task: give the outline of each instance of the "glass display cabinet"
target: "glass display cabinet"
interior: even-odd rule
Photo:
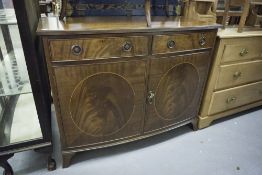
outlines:
[[[13,170],[7,160],[12,157],[15,153],[32,149],[47,150],[51,154],[52,150],[51,133],[51,124],[50,120],[51,114],[51,105],[49,89],[44,69],[37,54],[35,45],[36,39],[35,34],[39,16],[39,6],[37,0],[13,0],[13,2],[9,0],[0,0],[0,166],[4,168],[4,174],[13,174]],[[49,155],[48,166],[50,170],[55,168],[55,162]]]

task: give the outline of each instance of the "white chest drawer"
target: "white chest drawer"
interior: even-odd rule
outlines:
[[[215,90],[228,88],[240,85],[262,80],[262,60],[258,60],[258,61],[247,62],[235,64],[227,65],[223,65],[220,67],[220,71],[219,75],[215,88]]]
[[[222,56],[222,60],[221,62],[222,64],[235,61],[244,61],[250,59],[256,59],[262,57],[262,37],[251,37],[249,38],[243,38],[231,39],[225,40],[226,44],[224,46],[224,51]]]

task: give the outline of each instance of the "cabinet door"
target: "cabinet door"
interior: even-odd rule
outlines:
[[[145,119],[145,125],[144,132],[150,132],[165,128],[174,126],[191,119],[197,116],[204,85],[206,80],[210,61],[209,56],[209,52],[202,53],[189,55],[173,57],[169,57],[152,59],[150,69],[148,92],[147,109],[147,115]]]
[[[83,65],[60,67],[54,68],[58,96],[62,117],[63,131],[67,145],[67,147],[71,147],[83,145],[98,146],[96,145],[116,142],[124,138],[140,135],[142,130],[144,117],[145,89],[145,61],[128,61],[130,62],[109,63],[101,64]]]

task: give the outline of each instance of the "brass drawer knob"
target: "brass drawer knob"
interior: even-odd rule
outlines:
[[[244,48],[244,50],[243,48],[239,54],[241,55],[239,56],[244,56],[249,53],[248,49]]]
[[[204,34],[205,33],[201,33],[199,43],[200,46],[202,47],[206,45],[206,38]]]
[[[153,98],[154,100],[155,95],[153,91],[149,91],[147,99],[149,104],[152,104],[153,102]]]
[[[167,43],[167,47],[170,49],[174,48],[176,44],[174,40],[169,40]]]
[[[229,104],[235,102],[237,99],[237,97],[230,97],[228,98],[227,98],[226,102]]]
[[[122,49],[124,49],[122,50],[126,52],[131,51],[132,47],[133,47],[131,42],[125,42]]]
[[[81,46],[77,45],[74,45],[71,47],[71,51],[73,55],[79,56],[82,52],[83,50]]]
[[[205,38],[201,38],[199,42],[199,45],[202,46],[202,47],[206,45],[206,39]]]
[[[240,78],[242,75],[242,73],[238,71],[234,73],[233,76],[235,79]]]

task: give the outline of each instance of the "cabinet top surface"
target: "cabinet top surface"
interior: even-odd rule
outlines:
[[[262,29],[255,28],[251,28],[245,27],[247,28],[244,28],[243,32],[240,33],[238,32],[237,31],[238,28],[232,28],[220,29],[218,32],[219,39],[220,38],[236,38],[247,37],[251,37],[262,36]]]
[[[221,25],[212,22],[208,22],[193,20],[186,19],[182,17],[152,17],[152,23],[151,27],[147,27],[147,25],[145,17],[141,17],[135,16],[131,17],[121,16],[115,17],[109,16],[107,17],[86,17],[68,18],[64,21],[60,21],[57,17],[50,17],[40,18],[38,27],[37,32],[38,35],[59,35],[82,34],[88,34],[111,33],[148,32],[176,31],[198,30],[215,29],[219,28]]]

